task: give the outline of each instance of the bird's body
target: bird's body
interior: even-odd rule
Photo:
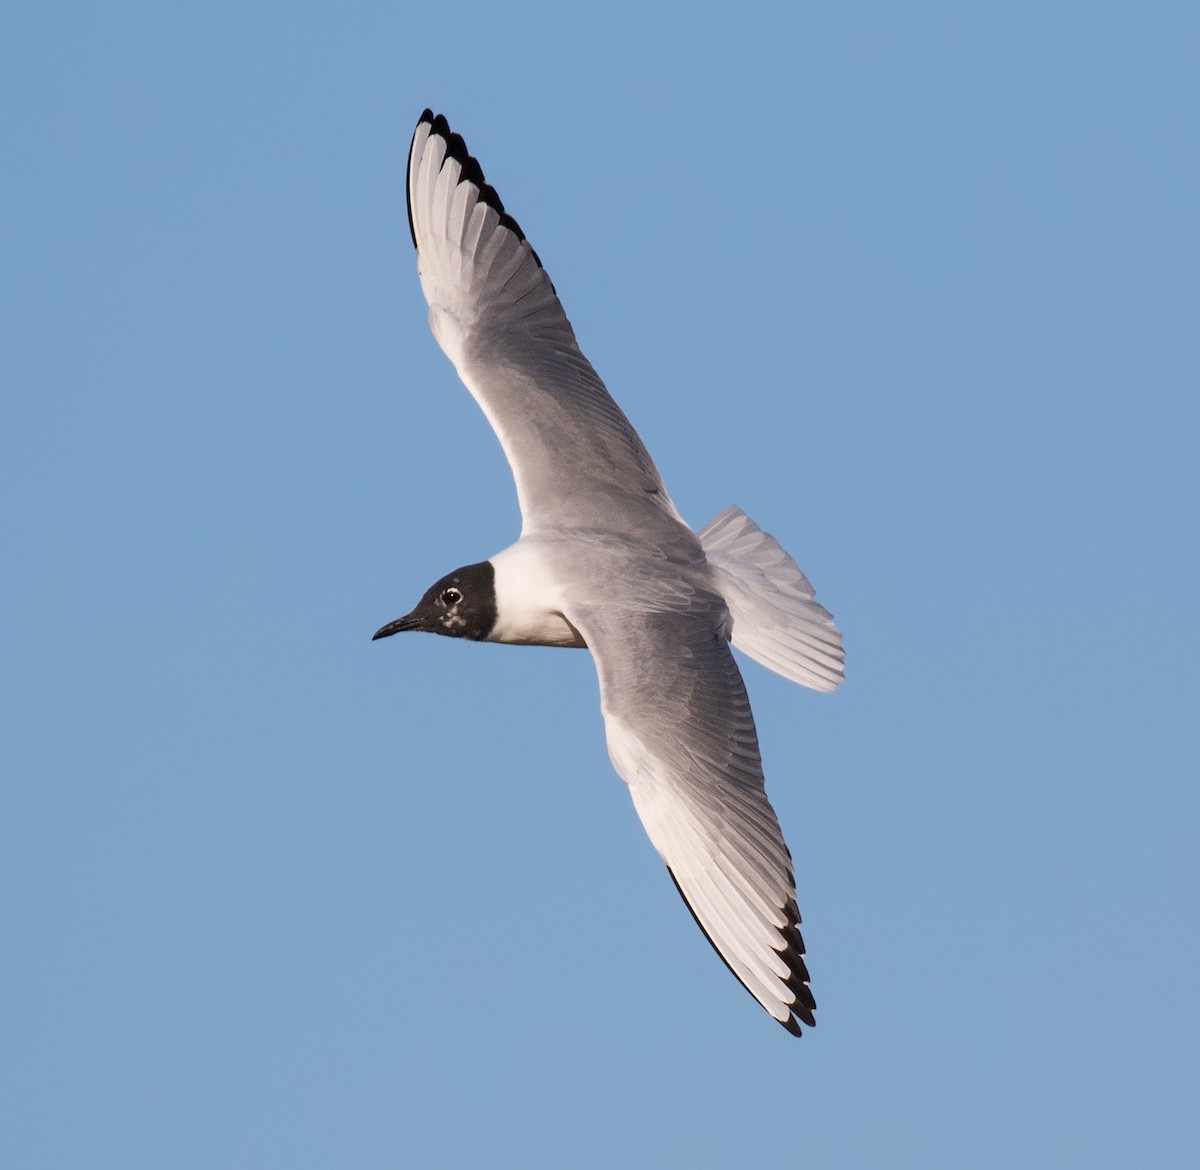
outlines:
[[[831,690],[842,679],[841,637],[793,560],[737,508],[728,508],[695,534],[680,517],[647,450],[582,353],[541,262],[445,119],[426,110],[418,124],[409,158],[408,213],[433,332],[496,431],[512,468],[524,521],[520,540],[484,562],[462,567],[433,584],[412,613],[380,629],[376,638],[410,629],[505,643],[588,648],[596,662],[610,758],[629,786],[638,814],[695,918],[720,956],[766,1010],[793,1033],[814,1021],[790,856],[765,791],[753,719],[730,641],[783,675],[816,689]]]
[[[489,559],[496,570],[497,626],[486,640],[510,643],[581,647],[587,645],[564,615],[599,606],[618,607],[631,613],[655,611],[666,599],[701,593],[717,598],[703,552],[693,533],[681,526],[683,538],[667,542],[677,534],[668,530],[653,547],[658,555],[649,563],[645,557],[646,544],[617,531],[584,528],[568,534],[533,533]]]

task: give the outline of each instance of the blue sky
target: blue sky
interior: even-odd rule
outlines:
[[[4,587],[0,906],[0,1158],[20,1167],[409,1166],[1191,1167],[1197,1144],[1197,604],[1197,140],[1194,5],[1053,3],[664,6],[251,4],[10,4],[0,19]],[[735,501],[791,549],[846,633],[849,681],[834,697],[808,693],[746,662],[772,796],[795,855],[820,1026],[795,1042],[738,988],[691,923],[608,763],[589,656],[425,639],[368,640],[446,570],[503,548],[518,534],[516,501],[498,443],[429,336],[404,214],[403,165],[412,125],[427,104],[449,115],[546,262],[585,350],[648,443],[682,513],[697,525]]]

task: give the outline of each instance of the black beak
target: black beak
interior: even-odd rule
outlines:
[[[419,629],[421,625],[421,620],[410,614],[386,624],[372,636],[372,640],[377,640],[401,632]]]

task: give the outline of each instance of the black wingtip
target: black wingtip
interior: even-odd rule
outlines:
[[[803,944],[796,924],[783,931],[788,944],[784,950],[779,952],[788,964],[792,973],[786,985],[797,996],[790,1006],[791,1013],[785,1021],[771,1016],[793,1036],[800,1037],[802,1033],[800,1022],[814,1028],[816,1023],[813,1013],[817,1005],[807,984],[808,972],[803,960]],[[749,992],[748,988],[716,945],[689,901],[672,869],[668,866],[668,872],[676,888],[698,927],[711,947],[734,977]],[[794,901],[788,908],[789,917],[796,923],[800,921]],[[793,946],[793,935],[799,942],[799,949]]]
[[[477,159],[470,154],[462,136],[451,130],[447,120],[443,114],[435,114],[427,107],[419,118],[410,148],[407,173],[411,172],[412,154],[416,133],[422,125],[429,124],[431,135],[437,135],[446,141],[446,159],[452,158],[459,162],[461,169],[459,182],[470,182],[478,188],[480,200],[495,210],[502,225],[512,231],[519,241],[527,242],[525,234],[515,219],[507,213],[500,197],[493,187],[486,182],[482,168]],[[408,219],[414,247],[417,247],[410,195],[407,200]],[[529,249],[539,267],[545,267],[530,244]],[[408,183],[406,179],[406,197],[408,194]]]

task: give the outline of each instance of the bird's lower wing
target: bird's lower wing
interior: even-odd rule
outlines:
[[[567,616],[582,634],[596,661],[609,752],[615,769],[628,784],[638,815],[698,924],[732,972],[773,1017],[798,1036],[801,1022],[813,1025],[815,1002],[809,988],[791,858],[765,790],[755,728],[744,685],[726,639],[719,602],[697,599],[688,613],[630,613],[599,607],[574,610]]]

